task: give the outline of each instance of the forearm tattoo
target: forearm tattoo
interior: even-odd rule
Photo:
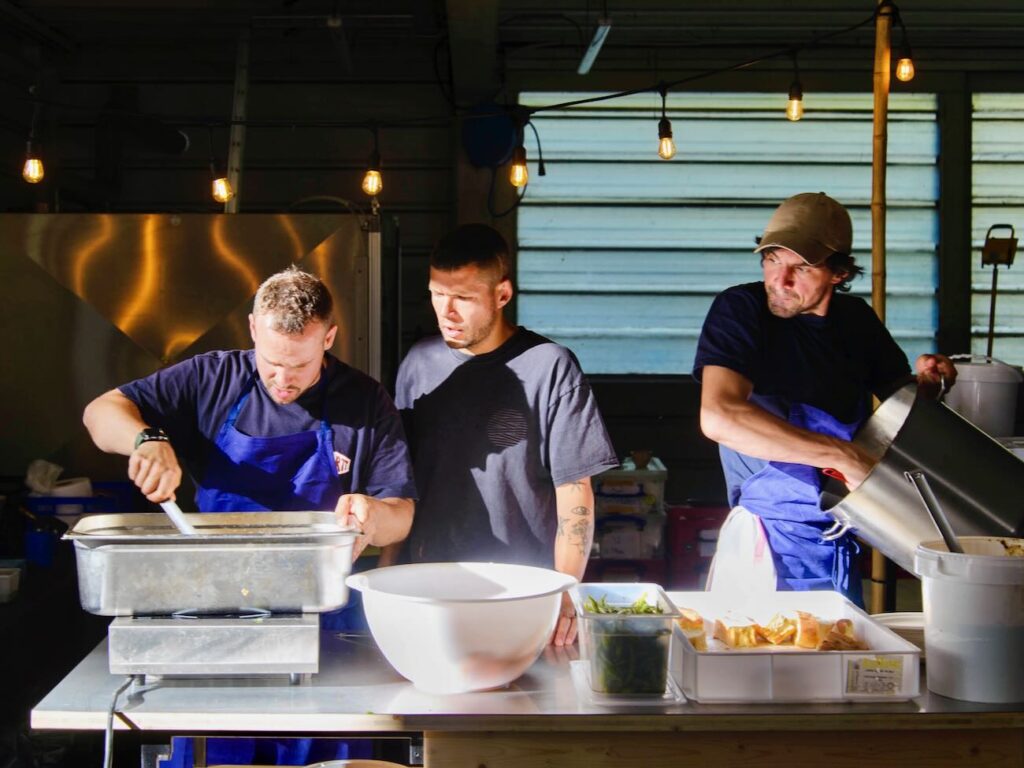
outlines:
[[[559,516],[558,520],[557,537],[567,539],[569,545],[578,550],[582,556],[589,554],[592,543],[592,511],[587,507],[581,506],[571,508],[568,514]]]

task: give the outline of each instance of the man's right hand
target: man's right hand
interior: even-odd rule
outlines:
[[[169,442],[152,440],[140,444],[129,456],[128,469],[129,477],[148,500],[157,503],[175,499],[175,492],[181,481],[181,470],[175,453]]]
[[[857,443],[850,441],[844,441],[836,438],[836,443],[839,448],[841,458],[837,458],[833,468],[839,471],[844,477],[847,486],[851,492],[861,485],[877,462],[874,458],[860,447]]]

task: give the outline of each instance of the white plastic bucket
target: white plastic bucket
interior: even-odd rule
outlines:
[[[942,541],[921,542],[915,554],[915,570],[922,579],[925,632],[927,687],[934,692],[952,698],[977,702],[1006,703],[1024,702],[1024,589],[1024,557],[1007,556],[1003,543],[1024,545],[1024,540],[1001,537],[959,537],[965,554],[950,553]]]
[[[956,383],[944,398],[944,402],[989,435],[995,437],[1010,436],[1014,435],[1019,384],[1024,378],[1020,370],[1001,361],[984,356],[954,355],[953,359],[957,369]]]

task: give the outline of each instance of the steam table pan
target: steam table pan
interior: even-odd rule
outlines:
[[[105,616],[157,616],[177,614],[228,615],[259,613],[318,613],[336,609],[347,603],[348,593],[344,578],[351,572],[353,543],[359,532],[338,527],[332,512],[252,512],[185,515],[198,532],[194,535],[180,534],[164,513],[103,514],[84,517],[63,537],[74,542],[81,604],[87,612]]]

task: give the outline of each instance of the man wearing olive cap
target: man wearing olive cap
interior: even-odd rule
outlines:
[[[821,535],[833,522],[818,505],[823,469],[835,470],[853,489],[865,479],[873,461],[850,439],[869,414],[871,394],[884,398],[910,377],[909,360],[865,301],[848,295],[851,280],[864,272],[852,256],[852,225],[848,211],[839,203],[821,192],[798,194],[784,201],[772,215],[753,252],[760,253],[764,281],[731,287],[715,298],[702,329],[693,372],[702,385],[700,421],[703,433],[718,443],[732,511],[721,532],[709,586],[714,589],[742,584],[749,589],[835,589],[860,603],[860,580],[855,568],[856,544],[848,534],[835,542],[824,541]],[[918,386],[936,391],[944,377],[947,386],[955,379],[956,369],[944,355],[921,355],[916,362]]]

